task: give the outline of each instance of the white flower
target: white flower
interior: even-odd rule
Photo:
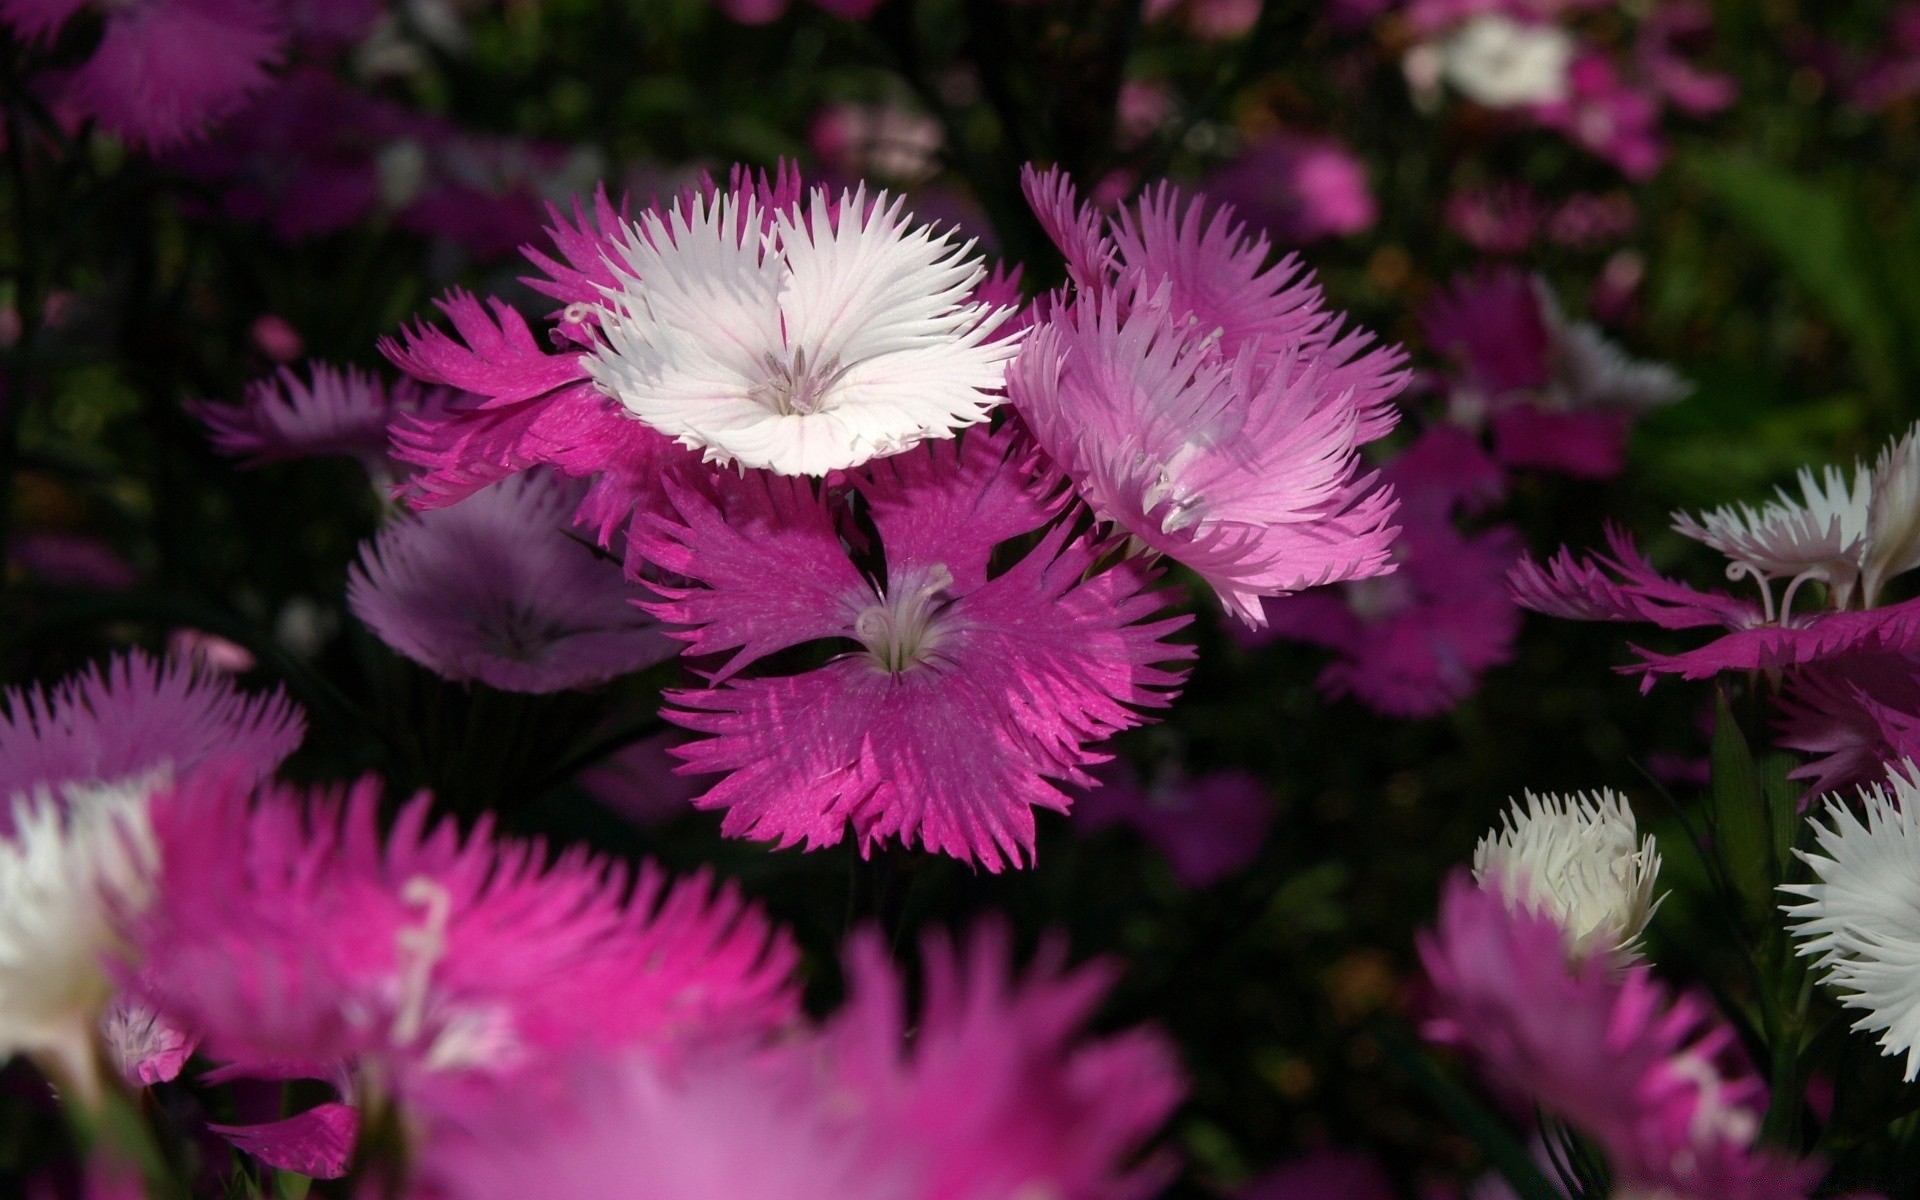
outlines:
[[[1885,581],[1920,565],[1920,423],[1883,451],[1873,468],[1872,499],[1868,520],[1867,544],[1862,564],[1864,606],[1872,608]]]
[[[647,215],[624,229],[614,267],[620,286],[608,289],[599,319],[605,343],[585,359],[596,385],[641,420],[713,460],[809,476],[847,468],[983,420],[997,403],[1018,338],[989,339],[1011,312],[970,300],[985,270],[965,245],[910,220],[900,200],[867,196],[862,187],[833,204],[820,188],[803,207],[766,214],[752,195],[723,195]]]
[[[1579,957],[1603,950],[1629,954],[1658,904],[1653,892],[1661,860],[1651,836],[1639,841],[1634,814],[1618,793],[1604,789],[1592,795],[1525,794],[1525,805],[1517,802],[1504,816],[1502,826],[1485,836],[1476,848],[1473,867],[1478,884],[1497,887],[1510,902],[1552,915],[1565,928],[1571,952]]]
[[[1803,903],[1783,906],[1802,955],[1816,955],[1829,983],[1840,989],[1845,1006],[1866,1012],[1854,1028],[1879,1034],[1883,1053],[1906,1055],[1905,1079],[1912,1081],[1920,1071],[1920,926],[1914,919],[1920,911],[1920,771],[1910,759],[1890,775],[1891,791],[1878,785],[1861,789],[1862,814],[1838,798],[1830,800],[1825,813],[1831,825],[1815,824],[1819,853],[1800,852],[1819,881],[1781,887],[1782,891],[1803,898]]]
[[[1551,378],[1544,399],[1549,405],[1564,409],[1611,407],[1644,411],[1674,403],[1691,393],[1692,386],[1667,364],[1634,359],[1590,322],[1568,321],[1551,286],[1541,277],[1534,278],[1549,339],[1548,350]]]
[[[64,804],[45,793],[14,802],[14,833],[0,840],[0,1056],[23,1052],[38,1056],[65,1082],[84,1093],[96,1084],[95,1029],[115,990],[107,965],[124,948],[118,929],[119,918],[149,902],[157,858],[143,785],[70,791]]]
[[[1564,100],[1568,93],[1568,75],[1574,51],[1573,36],[1558,26],[1521,22],[1500,13],[1485,13],[1465,23],[1445,40],[1441,48],[1445,78],[1453,87],[1475,101],[1492,108],[1508,108]]]

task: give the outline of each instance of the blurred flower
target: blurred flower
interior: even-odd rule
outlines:
[[[213,673],[230,675],[243,674],[254,669],[258,664],[251,652],[236,642],[192,628],[178,628],[168,632],[167,649],[169,657],[192,664]]]
[[[1393,1200],[1398,1194],[1389,1175],[1377,1159],[1365,1153],[1330,1149],[1321,1149],[1275,1166],[1235,1191],[1235,1200]]]
[[[1687,50],[1711,38],[1714,11],[1706,0],[1662,0],[1644,16],[1636,37],[1634,52],[1638,74],[1671,105],[1692,116],[1708,116],[1731,107],[1738,97],[1737,83],[1728,75],[1702,70],[1691,61]]]
[[[207,426],[209,437],[219,451],[252,466],[302,457],[342,456],[358,458],[378,480],[394,473],[388,457],[388,425],[398,413],[417,413],[445,403],[450,398],[444,389],[428,389],[407,378],[391,384],[357,367],[340,368],[312,360],[305,380],[288,366],[247,386],[244,404],[236,406],[213,401],[188,402],[187,409]]]
[[[1160,19],[1183,8],[1188,29],[1199,39],[1212,41],[1225,40],[1242,36],[1251,31],[1257,23],[1261,8],[1261,0],[1145,0],[1142,15],[1147,20]]]
[[[44,583],[58,587],[81,587],[116,590],[132,587],[140,579],[137,569],[116,553],[105,541],[89,535],[45,531],[20,534],[11,543],[10,556],[15,564]]]
[[[1464,188],[1451,193],[1442,216],[1448,228],[1475,249],[1488,254],[1513,255],[1526,250],[1539,234],[1546,217],[1544,204],[1530,188],[1518,183],[1501,183],[1490,186]]]
[[[1468,19],[1439,44],[1442,78],[1472,100],[1492,108],[1512,108],[1563,101],[1569,93],[1569,70],[1575,50],[1572,36],[1558,26],[1517,20],[1499,13],[1487,12]]]
[[[1578,249],[1591,249],[1617,241],[1631,232],[1637,220],[1637,212],[1631,196],[1623,192],[1611,192],[1606,194],[1578,193],[1567,198],[1548,218],[1546,228],[1548,236],[1556,243]]]
[[[787,12],[790,0],[715,0],[719,7],[730,19],[743,24],[765,24],[776,20]],[[851,20],[865,20],[879,5],[882,0],[812,0],[816,6],[829,14]]]
[[[664,215],[649,210],[617,237],[613,265],[616,287],[593,315],[603,338],[583,359],[594,382],[642,421],[712,460],[811,476],[850,467],[982,420],[995,404],[1017,341],[988,337],[1011,313],[973,305],[968,298],[986,271],[961,245],[913,222],[902,201],[856,189],[834,201],[817,188],[799,206],[764,213],[751,193],[696,198]]]
[[[101,1084],[95,1050],[96,1028],[113,995],[112,967],[125,948],[117,923],[122,914],[144,905],[151,896],[154,852],[143,787],[69,789],[60,802],[44,791],[31,798],[16,796],[11,803],[11,832],[0,839],[0,1057],[27,1052],[87,1106],[98,1102]]]
[[[306,730],[300,713],[279,690],[261,696],[241,692],[227,677],[175,661],[157,661],[136,651],[90,668],[52,688],[9,689],[0,699],[0,803],[45,789],[57,796],[76,795],[94,786],[163,779],[217,758],[229,770],[257,779],[270,774],[300,743]]]
[[[1165,127],[1176,111],[1176,96],[1169,84],[1156,80],[1128,79],[1122,83],[1116,102],[1115,125],[1115,140],[1122,148],[1135,148],[1145,144]]]
[[[1138,709],[1164,706],[1185,673],[1156,666],[1190,657],[1192,648],[1162,641],[1188,619],[1158,617],[1167,600],[1131,562],[1093,573],[1103,550],[1057,523],[1022,557],[989,579],[989,560],[998,543],[1048,526],[1062,502],[1011,430],[982,430],[879,461],[850,479],[878,532],[887,574],[871,581],[849,559],[832,505],[809,482],[764,474],[724,475],[671,488],[672,515],[653,514],[635,525],[642,555],[667,574],[649,611],[683,630],[690,655],[734,651],[707,688],[671,691],[665,717],[708,736],[681,749],[688,772],[727,773],[696,804],[727,809],[723,833],[817,847],[838,843],[850,823],[864,851],[889,835],[996,870],[1032,855],[1034,807],[1064,811],[1069,803],[1050,780],[1086,784],[1083,767],[1102,757],[1084,748],[1144,719]],[[742,668],[781,648],[840,638],[862,647],[803,674],[734,678]]]
[[[580,1052],[653,1048],[664,1054],[739,1037],[758,1038],[793,1019],[798,1005],[790,980],[796,953],[734,890],[698,875],[672,884],[650,863],[637,872],[575,851],[550,857],[545,845],[496,839],[484,818],[465,838],[448,822],[433,822],[425,795],[403,806],[384,835],[377,781],[309,796],[272,786],[259,793],[203,772],[156,806],[155,825],[166,888],[134,928],[145,966],[138,979],[140,997],[170,1022],[201,1035],[204,1051],[238,1076],[335,1078],[343,1069],[355,1094],[399,1097],[419,1123],[482,1102],[489,1086],[528,1071],[531,1079]]]
[[[1266,601],[1272,635],[1330,648],[1338,656],[1319,674],[1318,687],[1332,698],[1351,695],[1378,713],[1399,717],[1424,717],[1446,712],[1476,690],[1485,671],[1510,661],[1521,615],[1498,584],[1522,552],[1517,530],[1504,524],[1467,536],[1452,524],[1455,507],[1480,505],[1503,490],[1502,475],[1469,433],[1443,425],[1429,430],[1382,474],[1402,499],[1402,528],[1393,548],[1395,574],[1352,582],[1339,589]]]
[[[675,752],[688,738],[680,729],[671,729],[639,740],[579,773],[575,782],[584,791],[609,808],[642,826],[656,825],[693,810],[693,800],[705,789],[699,780],[674,770],[680,761]]]
[[[143,1087],[176,1079],[197,1046],[198,1038],[174,1027],[137,999],[122,993],[109,1006],[100,1023],[100,1037],[112,1063],[128,1086]]]
[[[1879,1034],[1883,1054],[1906,1056],[1904,1078],[1910,1082],[1920,1073],[1920,1002],[1913,987],[1920,958],[1920,938],[1915,938],[1910,897],[1920,888],[1920,770],[1909,760],[1890,775],[1885,785],[1863,787],[1857,808],[1838,796],[1827,801],[1826,824],[1814,821],[1818,852],[1800,854],[1816,876],[1816,882],[1781,885],[1780,890],[1800,898],[1800,904],[1782,904],[1802,956],[1814,957],[1846,1007],[1866,1012],[1853,1028]]]
[[[1133,765],[1118,757],[1090,772],[1100,785],[1078,793],[1071,813],[1077,827],[1090,832],[1118,825],[1131,826],[1164,853],[1182,885],[1203,889],[1247,868],[1258,855],[1273,819],[1272,799],[1259,779],[1244,770],[1224,770],[1190,776],[1177,769],[1165,769],[1144,785]]]
[[[815,113],[809,124],[808,141],[816,157],[833,171],[855,177],[872,174],[888,180],[911,184],[923,181],[938,171],[937,158],[944,142],[940,124],[924,114],[892,104],[863,105],[842,102],[827,105]]]
[[[1263,228],[1280,245],[1300,245],[1328,237],[1350,235],[1371,228],[1378,219],[1378,206],[1369,187],[1365,165],[1337,140],[1280,134],[1253,142],[1238,158],[1208,176],[1205,187],[1210,194],[1237,208],[1251,224]]]
[[[1624,78],[1612,59],[1595,50],[1581,53],[1566,72],[1567,85],[1562,95],[1544,99],[1531,110],[1536,120],[1618,167],[1628,177],[1640,181],[1651,177],[1665,161],[1665,144],[1659,132],[1660,104],[1657,97]]]
[[[1398,349],[1365,350],[1371,339],[1322,308],[1319,292],[1291,258],[1268,268],[1266,239],[1249,236],[1226,206],[1212,212],[1163,185],[1110,222],[1082,206],[1062,175],[1028,171],[1028,197],[1067,256],[1076,291],[1030,338],[1011,375],[1009,392],[1033,436],[1070,477],[1097,517],[1201,574],[1231,613],[1255,628],[1264,622],[1259,600],[1316,585],[1385,573],[1392,536],[1392,493],[1363,471],[1357,448],[1389,431],[1396,416],[1388,402],[1405,381]]]
[[[1811,760],[1791,773],[1791,777],[1808,781],[1808,798],[1882,780],[1890,767],[1904,759],[1920,758],[1920,661],[1912,654],[1858,654],[1811,665],[1791,673],[1777,699],[1777,745],[1812,756]]]
[[[1851,83],[1847,90],[1848,98],[1855,107],[1870,111],[1883,109],[1905,98],[1920,92],[1920,4],[1908,2],[1894,5],[1888,14],[1882,42],[1885,48]]]
[[[210,123],[231,114],[253,93],[270,83],[269,69],[283,53],[288,30],[273,0],[105,0],[96,7],[85,0],[0,0],[0,15],[24,40],[50,42],[67,21],[85,8],[103,9],[105,31],[87,62],[52,85],[58,103],[99,122],[108,132],[151,148],[163,148],[198,137]]]
[[[1704,1196],[1716,1200],[1803,1200],[1821,1172],[1818,1162],[1788,1162],[1756,1145],[1767,1088],[1744,1062],[1736,1033],[1695,995],[1672,996],[1643,966],[1621,967],[1605,955],[1568,960],[1564,932],[1553,917],[1511,905],[1496,889],[1482,889],[1461,872],[1444,887],[1437,926],[1419,937],[1419,952],[1435,993],[1427,1037],[1467,1050],[1488,1080],[1520,1103],[1538,1106],[1576,1126],[1603,1148],[1620,1194]]]
[[[1473,870],[1476,883],[1497,889],[1507,900],[1553,917],[1566,932],[1570,953],[1581,958],[1598,952],[1637,956],[1636,944],[1659,902],[1653,893],[1661,861],[1653,838],[1638,839],[1634,813],[1620,795],[1604,788],[1591,796],[1525,793],[1525,805],[1515,802],[1503,816],[1502,825],[1482,838],[1474,853]]]
[[[276,1170],[296,1173],[315,1179],[337,1179],[346,1174],[358,1134],[359,1110],[339,1102],[323,1103],[294,1116],[257,1125],[229,1125],[209,1123],[208,1129],[228,1140],[231,1144]]]
[[[304,341],[294,327],[285,319],[274,314],[264,314],[255,320],[250,328],[250,334],[255,345],[263,354],[276,363],[287,364],[300,357],[304,350]]]
[[[365,545],[348,575],[347,600],[352,612],[392,648],[447,679],[482,682],[505,691],[544,693],[594,685],[671,658],[676,648],[655,622],[634,607],[640,593],[627,581],[618,562],[570,532],[582,488],[541,472],[506,479],[452,507],[395,519]]]

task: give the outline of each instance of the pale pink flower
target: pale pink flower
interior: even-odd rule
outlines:
[[[1160,188],[1110,223],[1080,204],[1063,176],[1027,173],[1028,196],[1067,258],[1076,289],[1032,334],[1010,377],[1009,390],[1027,426],[1101,520],[1201,574],[1231,613],[1255,628],[1263,622],[1259,598],[1386,571],[1394,500],[1361,465],[1358,446],[1388,432],[1396,418],[1389,400],[1404,382],[1398,350],[1363,351],[1370,339],[1360,331],[1344,331],[1291,259],[1268,268],[1266,241],[1248,236],[1224,206],[1208,218],[1203,201],[1185,205],[1171,189]]]
[[[428,1108],[459,1101],[477,1087],[579,1052],[650,1048],[660,1052],[769,1033],[795,1016],[794,948],[733,890],[699,875],[673,884],[652,864],[637,871],[571,851],[551,860],[545,845],[496,839],[484,820],[464,838],[449,821],[434,822],[424,796],[406,805],[383,836],[377,782],[310,796],[270,787],[258,795],[209,770],[156,802],[155,820],[165,889],[134,925],[143,968],[136,982],[140,997],[168,1020],[202,1035],[205,1052],[240,1074],[348,1079],[355,1090],[396,1093]]]
[[[301,714],[278,689],[260,696],[242,691],[227,676],[171,660],[157,660],[136,652],[91,667],[51,688],[9,689],[0,699],[0,800],[44,788],[58,795],[71,789],[183,773],[217,757],[232,771],[257,779],[269,774],[299,746],[306,728]]]
[[[355,615],[392,648],[447,679],[482,682],[505,691],[544,693],[595,685],[673,657],[674,644],[636,604],[643,594],[627,580],[618,561],[570,531],[584,486],[539,471],[508,478],[452,507],[399,517],[363,546],[359,561],[348,571],[347,601]]]
[[[287,33],[283,17],[272,0],[120,0],[94,5],[85,0],[0,0],[0,16],[25,39],[50,41],[72,16],[87,8],[104,9],[104,33],[88,60],[54,86],[59,100],[81,114],[98,120],[103,128],[133,142],[158,148],[193,139],[213,121],[231,114],[252,94],[269,84],[268,68],[283,54]]]
[[[1105,549],[1056,522],[1024,556],[989,577],[989,561],[996,544],[1049,525],[1060,506],[1058,485],[1036,484],[1034,456],[1011,432],[976,432],[875,463],[849,477],[879,533],[886,576],[869,579],[850,558],[840,535],[841,509],[809,483],[758,472],[671,486],[672,514],[645,518],[632,532],[645,558],[667,573],[649,612],[680,626],[690,654],[733,652],[707,689],[669,691],[668,719],[707,736],[680,749],[690,772],[727,774],[695,803],[727,810],[723,832],[814,848],[839,842],[849,824],[865,849],[890,836],[996,869],[1031,857],[1034,807],[1065,811],[1069,802],[1052,781],[1085,784],[1084,767],[1105,758],[1088,748],[1168,702],[1185,673],[1165,666],[1191,656],[1191,648],[1162,640],[1188,620],[1160,616],[1168,598],[1131,562],[1092,574]],[[735,677],[744,666],[785,647],[836,639],[861,647],[805,674]]]

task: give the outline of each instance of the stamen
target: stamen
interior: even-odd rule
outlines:
[[[805,346],[794,349],[790,360],[783,361],[773,352],[766,353],[761,361],[766,373],[765,379],[749,388],[749,397],[781,416],[812,415],[824,410],[833,391],[845,376],[837,357],[809,366]]]
[[[1754,579],[1761,593],[1763,601],[1763,621],[1771,625],[1775,620],[1774,602],[1767,576],[1756,566],[1743,560],[1733,560],[1726,569],[1725,574],[1729,581],[1736,582],[1744,578]]]
[[[1831,584],[1831,571],[1823,566],[1817,566],[1797,574],[1789,584],[1781,600],[1780,624],[1784,626],[1788,624],[1794,598],[1799,588],[1810,579],[1817,579],[1824,583]]]
[[[951,571],[943,564],[936,563],[931,566],[920,584],[863,610],[854,621],[854,632],[867,648],[875,666],[889,674],[900,674],[927,661],[942,639],[937,620],[942,606],[938,600],[939,594],[953,588],[954,580]]]
[[[399,982],[399,1005],[391,1031],[392,1043],[404,1046],[418,1037],[424,1027],[428,988],[434,966],[446,952],[446,930],[451,911],[451,894],[445,886],[426,876],[414,876],[405,883],[401,896],[406,904],[424,907],[425,912],[420,926],[401,929],[395,937],[399,957],[402,961]]]

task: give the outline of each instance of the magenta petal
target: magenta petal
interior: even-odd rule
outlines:
[[[1624,468],[1633,411],[1618,409],[1578,412],[1553,412],[1522,404],[1497,414],[1493,421],[1495,453],[1508,466],[1557,471],[1580,478],[1605,479],[1616,477]]]
[[[319,1179],[336,1179],[344,1175],[352,1155],[358,1129],[358,1109],[336,1102],[323,1104],[295,1116],[266,1124],[235,1126],[209,1124],[208,1128],[226,1138],[231,1144],[269,1166]]]

